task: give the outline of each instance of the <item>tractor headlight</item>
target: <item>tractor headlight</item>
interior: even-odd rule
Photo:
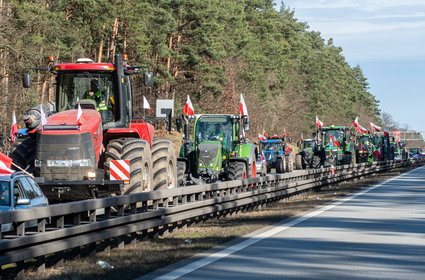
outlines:
[[[50,167],[86,167],[91,165],[91,160],[89,159],[84,159],[80,160],[47,160],[47,166]]]

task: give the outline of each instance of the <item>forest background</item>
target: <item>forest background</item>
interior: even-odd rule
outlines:
[[[274,8],[273,0],[113,0],[0,0],[0,127],[5,134],[9,130],[13,109],[19,120],[25,111],[38,104],[54,101],[54,77],[45,73],[38,73],[34,78],[35,85],[30,89],[22,88],[22,74],[26,68],[47,66],[48,57],[54,55],[56,62],[75,62],[77,58],[86,57],[103,62],[110,61],[116,53],[128,53],[130,65],[147,65],[155,74],[155,87],[143,87],[142,75],[134,77],[134,102],[137,114],[141,112],[143,95],[154,105],[156,99],[175,99],[175,111],[180,113],[189,93],[196,113],[238,113],[240,93],[244,95],[251,119],[250,137],[254,139],[259,133],[282,134],[285,130],[291,139],[308,138],[315,129],[315,118],[316,114],[326,125],[350,125],[358,115],[361,125],[369,128],[369,121],[392,130],[399,129],[400,125],[387,113],[380,113],[379,102],[369,90],[368,83],[360,66],[350,66],[342,54],[342,48],[334,45],[332,39],[325,41],[318,32],[310,31],[307,24],[296,20],[293,12],[283,5],[279,11]]]

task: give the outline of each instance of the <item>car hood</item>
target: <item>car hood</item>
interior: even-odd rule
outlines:
[[[0,208],[0,214],[1,212],[5,212],[8,211],[13,210],[13,207],[11,206],[7,206],[1,205]]]

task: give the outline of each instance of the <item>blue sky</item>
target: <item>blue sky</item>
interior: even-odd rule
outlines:
[[[409,128],[425,133],[425,0],[285,0],[284,5],[295,11],[295,17],[300,21],[309,23],[310,30],[319,31],[325,39],[333,38],[334,44],[343,48],[343,53],[349,63],[353,66],[360,65],[370,85],[370,91],[381,102],[380,109],[391,114],[399,124],[408,124]],[[276,0],[279,9],[281,1]]]

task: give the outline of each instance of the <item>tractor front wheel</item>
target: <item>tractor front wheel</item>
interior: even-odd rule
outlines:
[[[29,172],[30,173],[34,173],[34,164],[36,149],[36,138],[27,138],[20,143],[10,155],[10,158],[12,158],[14,164]],[[13,169],[17,169],[16,167],[12,167]]]
[[[280,157],[276,159],[276,173],[284,173],[286,169],[286,161]]]
[[[139,193],[145,191],[151,191],[152,183],[152,168],[151,151],[149,143],[144,140],[136,138],[122,138],[113,140],[108,144],[106,153],[105,154],[105,160],[104,167],[107,174],[109,174],[109,166],[110,160],[130,160],[130,180],[129,184],[125,184],[123,189],[120,194],[126,194]]]
[[[228,169],[228,176],[227,176],[229,180],[237,180],[246,179],[247,177],[246,165],[242,162],[234,161],[235,162],[230,162]]]
[[[177,164],[177,178],[178,186],[184,186],[186,183],[185,172],[186,174],[186,163],[182,161],[178,161]]]
[[[314,155],[312,159],[312,161],[311,168],[315,169],[320,168],[321,162],[321,158],[319,156],[315,155]]]

